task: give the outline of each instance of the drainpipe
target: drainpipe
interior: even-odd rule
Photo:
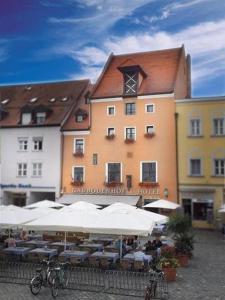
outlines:
[[[178,116],[179,116],[177,112],[175,114],[175,131],[176,147],[176,178],[177,180],[176,185],[177,199],[177,203],[180,204],[179,201],[180,203],[179,194],[179,168],[178,151]]]

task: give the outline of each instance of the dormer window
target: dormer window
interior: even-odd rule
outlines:
[[[22,120],[21,121],[22,125],[27,125],[31,123],[32,118],[32,114],[30,113],[22,113]]]
[[[123,88],[123,95],[126,96],[136,96],[138,93],[138,89],[143,79],[147,76],[146,74],[139,65],[133,65],[129,66],[123,66],[118,68],[119,70],[123,75],[124,82],[123,83],[124,87]]]
[[[130,72],[126,72],[128,73],[124,73],[124,95],[135,95],[137,94],[138,82],[138,73]]]
[[[44,123],[46,119],[46,112],[37,112],[36,115],[36,123],[39,124],[44,124]]]
[[[76,118],[76,122],[83,122],[83,115],[77,115]]]

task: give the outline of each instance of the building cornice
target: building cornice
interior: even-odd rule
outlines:
[[[175,101],[177,104],[188,103],[205,102],[210,102],[210,101],[214,102],[219,101],[225,101],[225,96],[221,96],[215,97],[211,96],[213,97],[205,97],[199,98],[183,99],[175,100]]]
[[[63,135],[66,136],[68,136],[73,135],[71,136],[77,135],[81,136],[82,135],[88,135],[90,134],[90,130],[82,130],[84,131],[80,130],[82,131],[70,130],[72,131],[63,131]]]

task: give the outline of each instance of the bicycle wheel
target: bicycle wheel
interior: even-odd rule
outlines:
[[[60,282],[59,277],[54,277],[52,283],[52,294],[53,298],[56,298],[58,296],[58,292],[60,287]]]
[[[143,299],[147,300],[151,300],[151,294],[150,287],[147,287],[145,291],[145,298]]]
[[[53,280],[56,276],[56,272],[54,270],[50,270],[47,275],[47,282],[51,287],[53,283]]]
[[[69,279],[68,272],[66,272],[64,271],[62,279],[63,281],[62,280],[63,284],[62,286],[64,290],[66,288],[68,287]]]
[[[31,292],[33,295],[37,295],[40,292],[42,284],[42,277],[40,276],[36,276],[31,280],[30,284],[30,288]]]

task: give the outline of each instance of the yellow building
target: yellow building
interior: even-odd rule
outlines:
[[[193,226],[203,228],[213,228],[219,225],[220,219],[218,212],[219,207],[225,202],[225,97],[211,97],[207,98],[196,98],[180,100],[176,100],[177,126],[178,162],[179,200],[185,212],[191,216]]]

